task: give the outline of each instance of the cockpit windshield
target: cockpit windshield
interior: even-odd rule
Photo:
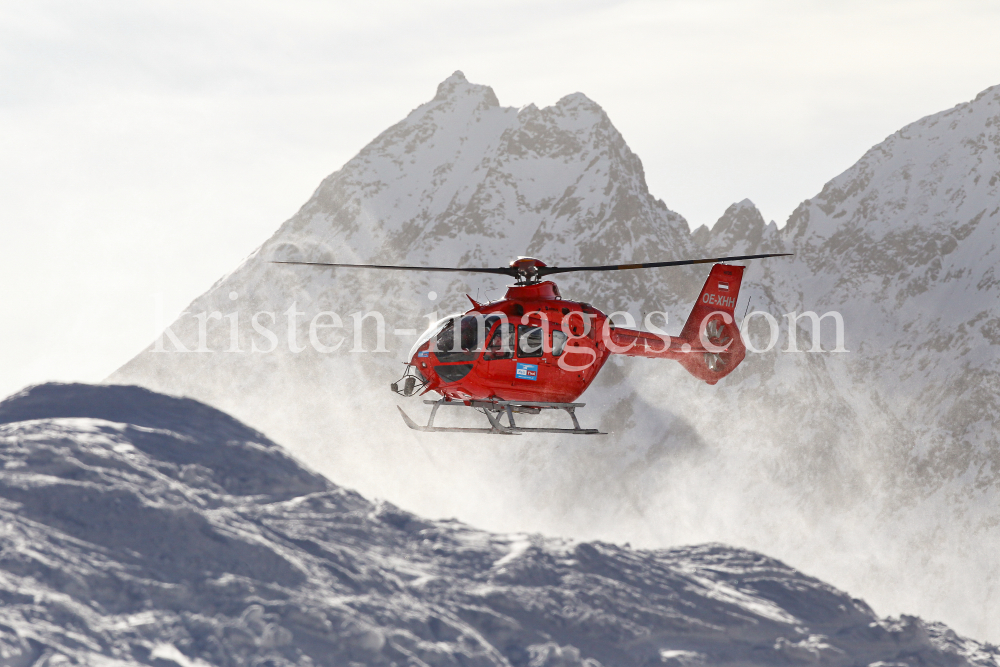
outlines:
[[[496,316],[483,317],[482,315],[466,315],[459,320],[453,320],[437,335],[437,348],[441,351],[474,351],[482,348],[487,334],[497,320]],[[458,332],[454,329],[458,322]]]
[[[436,323],[423,334],[411,351],[410,359],[424,343],[431,341],[430,348],[436,355],[439,360],[445,362],[474,360],[484,348],[489,333],[501,316],[495,315],[485,316],[479,312],[474,314],[450,316]]]
[[[413,346],[408,354],[407,361],[413,358],[419,348],[433,338],[434,338],[447,326],[452,323],[454,319],[462,317],[462,313],[455,313],[440,320],[431,325],[419,338]]]

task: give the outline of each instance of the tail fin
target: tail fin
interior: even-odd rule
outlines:
[[[704,286],[680,335],[681,340],[689,345],[691,351],[678,360],[694,376],[712,385],[733,371],[744,359],[746,352],[736,320],[735,309],[745,266],[716,264],[712,268]]]

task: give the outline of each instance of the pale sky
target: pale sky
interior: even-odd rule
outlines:
[[[380,132],[432,97],[437,84],[458,68],[473,82],[491,85],[504,106],[546,105],[579,90],[601,104],[644,163],[650,190],[694,226],[713,223],[729,204],[747,197],[781,225],[795,206],[902,125],[972,98],[1000,80],[1000,2],[819,2],[799,1],[515,2],[339,2],[168,1],[21,2],[0,0],[0,308],[0,396],[44,380],[99,381],[153,340],[157,302],[168,321],[247,255],[303,204],[323,177],[334,171]]]

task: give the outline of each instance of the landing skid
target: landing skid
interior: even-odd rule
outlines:
[[[581,427],[575,413],[576,407],[584,407],[584,403],[560,403],[504,401],[472,401],[470,407],[460,401],[451,401],[445,398],[434,401],[426,399],[423,403],[433,405],[426,427],[414,422],[401,408],[397,406],[407,426],[411,429],[426,432],[447,432],[516,435],[523,433],[561,433],[587,435],[605,434],[596,429],[585,429]],[[485,414],[490,423],[490,428],[445,427],[433,426],[437,410],[443,405],[478,408]],[[544,409],[561,409],[568,413],[573,423],[573,428],[543,428],[521,427],[516,425],[514,413],[537,414]],[[507,425],[501,423],[501,414],[506,416]]]

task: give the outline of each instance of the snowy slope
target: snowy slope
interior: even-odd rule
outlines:
[[[1000,86],[983,91],[975,100],[911,124],[869,151],[855,166],[826,185],[820,194],[804,203],[792,214],[784,234],[800,256],[799,285],[785,287],[829,308],[838,307],[854,322],[857,356],[872,379],[879,378],[879,390],[895,416],[914,427],[920,442],[920,486],[935,485],[957,474],[969,473],[979,486],[997,483],[1000,470],[995,465],[1000,449],[995,433],[1000,413],[1000,384],[996,381],[1000,348],[997,266],[1000,256],[996,243],[1000,229]]]
[[[0,402],[2,549],[0,553],[0,649],[4,665],[393,665],[490,665],[546,667],[636,665],[998,665],[998,649],[961,638],[946,627],[911,617],[879,619],[863,602],[761,554],[714,544],[657,551],[480,531],[455,521],[430,521],[339,487],[303,467],[260,433],[203,404],[127,386],[42,385]]]
[[[998,199],[998,90],[911,125],[884,141],[797,210],[783,230],[766,223],[748,199],[730,207],[715,226],[689,234],[686,221],[648,193],[640,162],[597,104],[577,92],[544,109],[501,107],[492,90],[454,74],[440,85],[435,97],[378,137],[320,185],[313,197],[253,255],[194,302],[187,311],[237,316],[239,338],[233,346],[230,317],[205,321],[205,352],[144,351],[109,379],[196,397],[223,409],[284,441],[297,456],[336,481],[430,516],[454,516],[496,530],[527,530],[659,547],[715,540],[765,551],[861,594],[882,613],[918,612],[978,636],[1000,641],[1000,537],[997,488],[997,314],[992,295]],[[393,329],[422,329],[429,318],[468,308],[463,292],[483,299],[502,295],[503,280],[415,274],[355,273],[268,264],[270,258],[358,262],[497,266],[522,253],[553,263],[590,263],[783,251],[796,257],[751,264],[739,306],[772,313],[783,328],[775,351],[749,356],[742,368],[714,388],[699,384],[674,363],[615,358],[584,397],[583,422],[611,433],[607,438],[523,437],[514,442],[412,434],[395,418],[396,397],[386,391],[414,337]],[[676,333],[705,274],[697,269],[559,276],[562,292],[606,310],[666,311]],[[788,353],[784,312],[842,312],[848,354]],[[352,352],[351,312],[382,311],[387,324],[386,352]],[[309,346],[309,320],[325,309],[339,313],[345,329],[321,332],[322,343],[346,340],[336,352],[320,353]],[[189,313],[170,326],[189,349],[198,348],[199,321]],[[261,311],[278,340],[275,351],[250,327],[250,317]],[[768,341],[759,315],[749,332],[760,347]],[[300,312],[289,344],[286,312],[294,303]],[[803,325],[797,349],[811,344]],[[376,346],[368,329],[364,349]]]

